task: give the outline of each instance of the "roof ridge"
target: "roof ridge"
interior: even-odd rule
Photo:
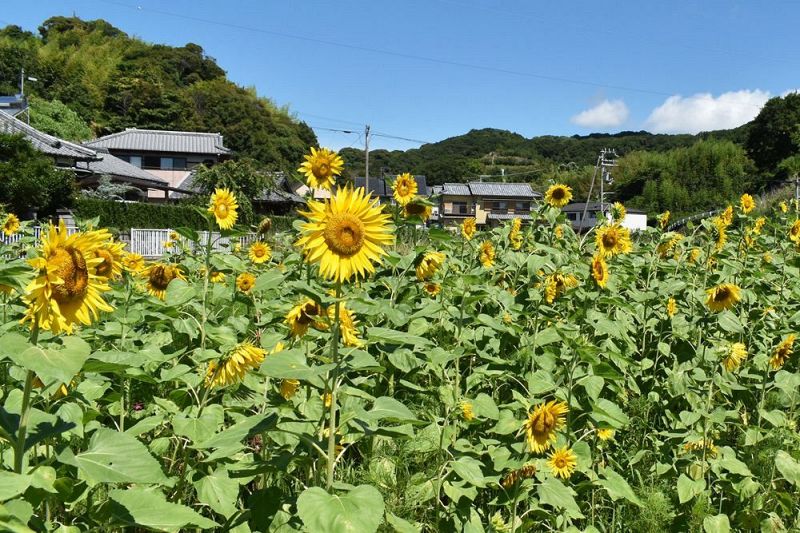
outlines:
[[[177,130],[166,130],[154,129],[138,128],[134,127],[132,128],[127,128],[122,131],[116,133],[123,133],[131,131],[138,132],[144,132],[154,134],[185,134],[198,135],[221,136],[221,132],[203,132],[199,131]]]
[[[58,145],[65,145],[69,148],[82,153],[89,155],[93,157],[97,157],[97,152],[90,148],[54,136],[41,131],[9,114],[4,111],[0,110],[1,117],[9,121],[15,128],[36,139],[49,145],[54,148],[58,148]]]

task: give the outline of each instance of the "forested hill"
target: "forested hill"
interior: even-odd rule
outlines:
[[[86,21],[72,17],[51,17],[40,26],[36,35],[17,26],[8,26],[0,30],[0,94],[17,94],[20,67],[39,81],[26,85],[26,93],[34,96],[32,110],[43,109],[69,108],[60,114],[90,127],[72,124],[65,134],[73,136],[101,135],[131,127],[179,130],[218,131],[224,135],[226,144],[241,156],[251,157],[275,169],[294,170],[309,145],[317,144],[315,134],[307,125],[292,118],[286,110],[278,107],[271,101],[257,96],[254,89],[242,88],[226,79],[225,71],[199,45],[190,43],[182,47],[149,44],[130,36],[103,20]],[[56,124],[69,122],[62,117]]]
[[[479,175],[514,174],[523,175],[522,181],[535,181],[537,176],[551,174],[561,169],[574,169],[594,165],[601,148],[613,148],[621,156],[636,151],[665,152],[675,148],[691,146],[699,140],[711,138],[743,143],[746,135],[745,126],[730,130],[723,130],[695,135],[684,134],[674,135],[627,131],[614,134],[594,134],[583,136],[540,136],[529,139],[509,131],[489,128],[472,130],[465,134],[405,151],[373,150],[370,157],[371,173],[391,175],[405,171],[427,176],[429,183],[459,182]],[[364,150],[345,148],[341,152],[352,175],[362,175],[364,167]]]

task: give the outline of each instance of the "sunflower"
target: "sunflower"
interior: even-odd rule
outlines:
[[[465,421],[469,422],[475,420],[476,416],[473,410],[473,404],[467,400],[463,400],[460,404],[461,411],[462,413],[462,417]]]
[[[413,176],[408,173],[404,173],[397,176],[393,184],[392,183],[393,196],[395,200],[399,205],[404,206],[413,200],[417,194],[418,190],[418,186]]]
[[[743,213],[747,214],[751,212],[756,206],[755,202],[753,198],[750,194],[744,193],[740,198],[740,207]]]
[[[321,305],[312,299],[309,298],[292,308],[287,314],[285,318],[285,323],[289,326],[291,333],[294,337],[299,337],[305,334],[312,325],[318,329],[324,329],[324,323],[320,321],[324,314],[324,310]]]
[[[610,211],[612,216],[612,220],[616,222],[622,222],[625,218],[627,213],[626,209],[623,204],[619,202],[615,202],[611,207]]]
[[[441,288],[440,284],[431,282],[426,282],[423,287],[428,294],[433,297],[439,294]]]
[[[688,261],[693,264],[696,263],[699,258],[701,253],[700,249],[696,248],[693,248],[689,253]]]
[[[795,334],[789,334],[776,348],[773,355],[770,359],[769,362],[773,369],[777,369],[781,368],[793,353],[793,344],[796,338]]]
[[[261,264],[270,260],[272,251],[269,245],[262,241],[256,241],[249,246],[248,255],[251,261],[256,264]]]
[[[476,220],[473,218],[464,219],[461,225],[461,232],[465,239],[469,241],[474,235],[476,231]]]
[[[344,345],[351,347],[363,346],[363,341],[358,338],[358,331],[357,329],[358,321],[354,319],[352,312],[346,307],[344,302],[339,302],[339,328],[341,337]],[[328,307],[328,315],[331,321],[334,321],[336,309],[335,304]]]
[[[669,223],[671,216],[671,212],[668,210],[658,216],[658,222],[659,228],[663,230],[666,229],[666,228]]]
[[[706,290],[707,295],[706,305],[713,311],[718,312],[732,307],[741,300],[741,289],[735,284],[726,283]]]
[[[238,204],[235,196],[228,188],[217,188],[211,196],[209,206],[207,211],[214,214],[217,223],[221,229],[226,230],[232,228],[236,221],[238,216],[237,212]]]
[[[594,255],[591,265],[592,276],[599,287],[604,288],[606,285],[609,278],[609,273],[607,265],[602,255],[598,253]]]
[[[664,235],[669,237],[669,239],[659,244],[656,250],[660,258],[665,259],[680,242],[683,239],[683,235],[679,233],[669,234]]]
[[[535,407],[529,414],[524,426],[527,442],[531,451],[535,453],[540,453],[548,449],[556,439],[555,431],[565,426],[565,415],[569,410],[566,403],[553,400],[549,402],[544,402]]]
[[[432,206],[425,202],[419,197],[417,197],[403,206],[403,216],[408,219],[408,218],[419,217],[424,224],[432,215]]]
[[[545,194],[545,200],[551,207],[561,208],[568,204],[572,197],[572,190],[569,186],[562,184],[554,184],[548,188]]]
[[[558,225],[554,230],[554,236],[558,239],[562,239],[563,237],[563,227],[562,225]]]
[[[519,218],[515,218],[511,220],[510,229],[510,233],[517,233],[521,230],[522,224],[522,220]]]
[[[305,175],[309,187],[314,188],[318,188],[331,190],[336,180],[335,176],[340,175],[344,165],[342,158],[335,152],[326,148],[321,148],[318,150],[311,146],[311,155],[304,155],[305,161],[301,165],[298,171]]]
[[[548,304],[552,304],[556,298],[565,293],[567,289],[573,288],[578,286],[578,280],[574,275],[570,274],[566,275],[556,272],[546,277],[544,281],[545,290],[544,288],[545,299]]]
[[[724,349],[724,356],[722,364],[725,369],[730,372],[738,368],[747,356],[747,349],[745,344],[737,342],[738,343],[732,343]]]
[[[243,272],[237,276],[236,281],[236,286],[238,290],[244,293],[248,293],[253,287],[255,283],[255,276],[248,272]]]
[[[683,447],[684,451],[687,452],[707,450],[710,455],[716,456],[717,452],[717,448],[712,439],[698,439],[700,440],[691,441],[684,444]]]
[[[604,225],[597,231],[596,240],[596,245],[599,252],[605,256],[612,256],[618,254],[625,254],[631,252],[632,248],[629,230],[617,224]]]
[[[714,237],[716,242],[715,247],[716,250],[721,250],[724,246],[727,241],[727,225],[722,217],[713,217],[712,222],[715,232]]]
[[[208,280],[212,283],[223,283],[225,282],[226,276],[223,272],[212,270]]]
[[[47,232],[42,235],[38,257],[28,261],[39,274],[27,285],[25,298],[29,306],[23,322],[28,321],[55,334],[62,332],[72,333],[74,324],[78,322],[87,325],[98,318],[100,311],[113,311],[112,307],[104,300],[101,293],[110,290],[106,278],[97,274],[97,267],[104,261],[95,254],[112,238],[107,230],[94,230],[67,235],[66,225],[61,221],[58,227],[51,224]]]
[[[390,215],[384,213],[377,199],[366,193],[363,188],[354,189],[348,187],[338,189],[330,200],[323,202],[309,200],[308,205],[309,211],[300,213],[310,220],[301,225],[302,236],[296,244],[304,248],[306,262],[319,263],[321,275],[325,278],[341,282],[348,281],[352,276],[363,277],[375,271],[374,262],[381,262],[382,256],[387,254],[384,248],[395,241],[389,223]]]
[[[766,263],[772,263],[773,259],[773,257],[769,252],[765,252],[762,257],[762,260]]]
[[[173,241],[177,241],[180,239],[180,235],[176,232],[175,231],[171,231],[169,234],[169,239]]]
[[[569,478],[575,470],[577,463],[577,457],[573,451],[567,447],[563,447],[553,451],[548,458],[547,464],[550,468],[553,475],[565,479]]]
[[[614,429],[606,428],[601,428],[597,430],[597,437],[602,441],[614,440],[615,431]]]
[[[167,288],[170,282],[175,279],[186,280],[179,267],[175,265],[162,263],[155,263],[142,273],[148,278],[147,284],[148,292],[159,299],[164,300]]]
[[[268,217],[263,217],[259,223],[257,228],[257,232],[259,235],[263,235],[269,232],[272,227],[272,220]]]
[[[101,263],[96,266],[96,274],[110,280],[116,279],[122,275],[122,259],[124,252],[125,243],[110,240],[94,252],[95,257],[103,259]]]
[[[226,356],[221,362],[213,361],[209,363],[205,378],[205,385],[210,388],[217,387],[222,387],[241,382],[244,378],[248,370],[256,368],[262,363],[265,357],[266,353],[264,349],[257,347],[247,341],[238,345],[226,355]]]
[[[724,211],[718,217],[721,223],[726,227],[730,226],[733,221],[733,209],[732,205],[728,205]]]
[[[416,267],[416,276],[418,280],[425,281],[432,278],[443,264],[446,256],[440,252],[434,251],[432,252],[426,252],[422,257]]]
[[[788,206],[787,202],[783,201],[781,201],[779,205],[779,208],[781,212],[785,214],[786,213],[788,212]]]
[[[504,476],[501,481],[501,486],[507,489],[513,486],[519,481],[533,477],[537,470],[535,464],[526,464],[520,468],[512,471]]]
[[[295,379],[282,379],[280,386],[280,393],[282,397],[286,400],[290,400],[297,392],[301,383]]]
[[[758,217],[755,221],[752,230],[752,232],[757,235],[760,235],[764,226],[766,223],[766,218],[762,216],[763,217]]]
[[[800,245],[800,219],[795,221],[791,227],[789,232],[789,236],[790,240],[796,244]]]
[[[523,238],[521,234],[516,232],[509,235],[510,244],[513,250],[517,251],[521,249],[523,242]]]
[[[132,274],[138,274],[145,268],[145,264],[144,259],[140,254],[128,252],[122,256],[121,261],[122,266],[124,269]]]
[[[486,268],[490,268],[493,266],[495,257],[495,251],[494,247],[490,241],[485,241],[480,244],[479,250],[479,259],[482,265]]]
[[[2,230],[5,235],[9,237],[13,235],[19,230],[20,226],[20,222],[18,217],[12,213],[8,213],[3,223]]]
[[[666,311],[669,318],[672,318],[677,312],[677,304],[675,299],[671,297],[670,297],[667,302],[666,307]]]

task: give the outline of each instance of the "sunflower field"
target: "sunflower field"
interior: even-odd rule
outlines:
[[[797,531],[800,527],[800,358],[795,340],[800,324],[800,227],[797,204],[761,209],[749,196],[681,233],[667,231],[668,212],[655,227],[632,234],[622,226],[626,208],[616,203],[608,221],[578,236],[560,210],[571,198],[569,187],[554,185],[528,220],[482,230],[469,218],[458,228],[423,228],[432,206],[417,196],[415,180],[401,174],[393,187],[396,205],[381,206],[361,189],[335,187],[329,200],[308,202],[291,231],[275,231],[266,218],[256,229],[237,226],[237,198],[221,188],[198,213],[232,242],[254,229],[258,240],[220,252],[194,230],[176,228],[167,255],[154,263],[130,253],[92,220],[73,233],[62,225],[45,228],[40,239],[9,213],[2,228],[12,244],[1,245],[0,284],[0,529],[13,532],[48,531],[416,532],[629,531]],[[310,153],[300,169],[315,187],[332,188],[343,164],[335,153],[321,148]]]

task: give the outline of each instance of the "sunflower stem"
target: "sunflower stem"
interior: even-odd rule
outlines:
[[[30,400],[35,376],[34,371],[28,370],[25,383],[20,414],[20,420],[17,437],[14,449],[14,471],[18,474],[22,474],[25,449],[25,444],[27,433],[27,426],[31,404]],[[39,329],[38,318],[34,318],[33,326],[31,332],[30,339],[30,343],[35,346],[38,341]]]
[[[340,366],[338,349],[340,324],[340,310],[341,282],[337,282],[335,290],[336,294],[334,321],[332,327],[331,344],[330,351],[332,360],[335,366],[331,373],[329,384],[330,392],[329,421],[329,428],[327,456],[327,477],[326,488],[329,492],[333,484],[336,455],[336,415],[337,399],[336,394],[337,382]]]

